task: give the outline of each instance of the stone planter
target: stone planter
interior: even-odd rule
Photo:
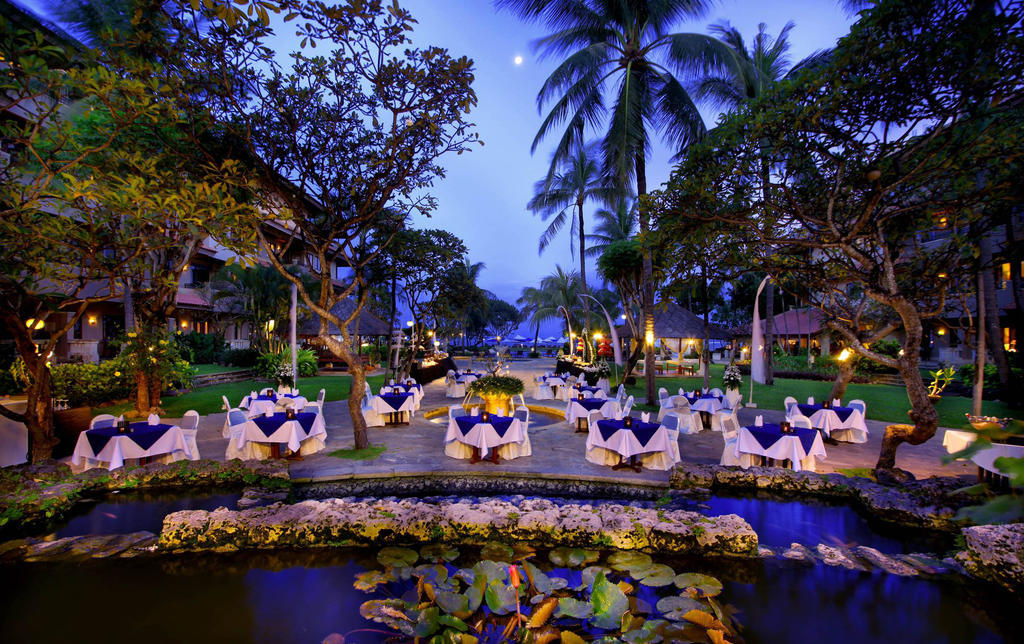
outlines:
[[[54,456],[58,458],[72,454],[80,433],[88,429],[92,416],[91,407],[77,407],[71,409],[54,411],[53,415],[55,436],[60,440],[54,451]]]

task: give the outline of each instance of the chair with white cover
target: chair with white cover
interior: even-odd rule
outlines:
[[[688,400],[685,396],[679,396],[674,399],[676,406],[672,413],[676,415],[679,419],[677,427],[678,431],[685,434],[691,434],[698,433],[703,430],[703,421],[699,412],[692,410]]]
[[[448,411],[448,416],[450,420],[454,419],[457,416],[466,416],[470,415],[469,411],[461,405],[450,405]]]
[[[730,416],[723,419],[722,428],[722,433],[724,441],[724,447],[720,461],[720,465],[731,466],[739,466],[745,468],[749,467],[751,463],[751,456],[747,454],[741,454],[737,455],[736,450],[738,442],[738,437],[739,427],[735,417]]]
[[[270,455],[270,447],[254,442],[244,440],[244,432],[247,421],[245,413],[237,409],[232,409],[228,411],[229,438],[225,454],[225,460],[235,459],[250,460],[266,458]],[[242,445],[238,446],[241,441]]]
[[[466,394],[466,387],[465,383],[459,382],[454,375],[446,376],[446,398],[465,398]]]
[[[473,447],[458,440],[453,440],[444,444],[444,453],[451,458],[464,459],[469,459],[473,457]],[[456,416],[466,416],[470,415],[469,410],[465,409],[462,405],[450,405],[448,411],[449,423],[453,423]]]
[[[317,397],[317,401],[316,403],[322,411],[326,395],[326,391],[323,387],[319,392]]]
[[[525,398],[523,394],[520,393],[512,396],[513,406],[514,409],[522,408],[526,408]],[[519,402],[518,407],[515,404],[517,397]]]
[[[91,419],[89,429],[106,428],[115,426],[117,420],[115,416],[108,414],[100,414]]]
[[[626,396],[626,391],[624,385],[620,384],[617,389],[616,394],[615,401],[621,406]]]
[[[318,404],[314,403],[310,403],[305,406],[303,410],[306,413],[322,414],[322,407]]]
[[[523,405],[515,410],[513,416],[522,423],[523,439],[521,442],[504,444],[498,448],[499,457],[506,460],[533,455],[528,431],[529,425],[529,409]]]
[[[277,393],[282,395],[287,394],[293,394],[292,387],[288,385],[281,384],[277,388]]]
[[[738,389],[729,389],[725,394],[723,401],[723,408],[731,410],[733,409],[742,407],[741,400],[743,395],[739,391]]]
[[[862,400],[858,399],[854,399],[849,402],[846,406],[851,408],[858,409],[862,416],[866,417],[866,403]]]
[[[796,411],[790,418],[791,425],[795,428],[813,429],[812,423],[808,417]]]
[[[629,396],[626,401],[625,405],[621,409],[620,413],[617,415],[617,419],[621,419],[629,415],[631,411],[634,404],[634,396]]]
[[[595,393],[591,391],[587,390],[581,390],[580,392],[583,396],[584,399],[591,399],[595,397]]]
[[[535,381],[536,386],[535,399],[540,400],[551,400],[553,399],[551,387],[546,382],[542,376],[538,376]]]
[[[666,451],[647,453],[641,459],[642,466],[646,469],[664,471],[671,469],[680,459],[678,443],[679,432],[678,427],[679,418],[674,411],[666,415],[661,423],[666,430],[669,443]]]
[[[788,396],[784,398],[784,410],[787,415],[790,413],[790,408],[798,404],[796,399],[792,396]]]
[[[259,395],[264,396],[269,396],[274,394],[275,392],[274,388],[270,387],[267,387],[261,390],[260,389]]]
[[[373,404],[373,397],[368,388],[361,404],[361,411],[368,427],[384,426],[385,422],[382,414],[378,413]]]
[[[660,423],[667,413],[672,412],[675,408],[675,404],[672,398],[668,395],[668,391],[664,388],[660,388],[658,391],[659,401],[659,409],[657,419],[659,423]]]
[[[862,423],[857,426],[852,426],[837,428],[833,428],[830,433],[830,438],[834,439],[841,442],[860,443],[864,443],[868,441],[868,431],[865,423]],[[858,410],[860,414],[861,419],[866,420],[866,404],[863,400],[857,399],[853,399],[845,406]]]
[[[723,393],[721,389],[719,388],[712,388],[709,393],[714,396],[718,397],[722,397]]]
[[[227,412],[228,411],[232,408],[230,403],[227,397],[223,395],[222,394],[223,408],[222,406],[223,411]]]
[[[199,418],[198,412],[194,410],[187,410],[183,416],[182,421],[179,426],[182,430],[189,453],[190,460],[198,460],[200,456],[196,440],[198,430]]]
[[[728,409],[724,408],[718,412],[711,415],[711,427],[712,431],[723,431],[725,420],[729,418],[737,420],[738,408]]]

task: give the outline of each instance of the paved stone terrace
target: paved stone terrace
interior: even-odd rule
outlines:
[[[424,419],[424,412],[461,402],[445,398],[443,381],[426,384],[421,410],[408,426],[368,429],[371,444],[386,445],[386,451],[374,461],[355,461],[329,456],[330,451],[354,446],[346,401],[327,402],[325,406],[328,433],[327,450],[290,464],[292,478],[303,481],[326,481],[358,477],[409,476],[446,473],[500,474],[513,476],[595,480],[652,485],[668,485],[668,472],[616,470],[592,464],[584,459],[586,434],[574,432],[572,427],[561,418],[565,405],[556,401],[537,401],[531,398],[532,387],[527,387],[527,404],[550,408],[560,418],[543,420],[546,424],[530,429],[533,455],[496,465],[486,462],[474,464],[445,456],[442,445],[447,419]],[[920,477],[936,475],[974,475],[973,465],[959,463],[942,465],[941,431],[925,445],[900,447],[897,464]],[[872,467],[876,459],[885,422],[869,421],[870,440],[864,444],[827,445],[828,459],[818,461],[818,472],[830,472],[841,468]],[[695,435],[685,435],[680,438],[680,450],[684,462],[718,463],[724,443],[719,432],[705,431]],[[203,458],[223,459],[227,440],[220,436],[225,414],[221,413],[201,418],[198,441]],[[512,373],[528,382],[537,374],[551,368],[550,358],[512,363]],[[751,424],[756,414],[762,414],[768,423],[783,418],[782,410],[742,409],[739,416],[741,423]]]

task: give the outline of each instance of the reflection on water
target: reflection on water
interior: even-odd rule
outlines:
[[[354,576],[373,564],[373,552],[365,550],[321,550],[299,552],[134,560],[77,565],[24,565],[0,567],[0,642],[199,642],[316,643],[332,632],[346,634],[347,643],[381,642],[386,636],[365,629],[380,628],[360,618],[357,607],[370,596],[352,589]],[[986,615],[1003,615],[1000,627],[1016,629],[1005,636],[1006,640],[1019,638],[1021,628],[1005,598],[998,593],[975,597],[956,585],[877,574],[857,573],[829,567],[753,561],[736,566],[729,562],[664,560],[676,569],[714,574],[726,582],[722,600],[733,607],[747,642],[878,642],[896,639],[906,642],[1003,642]],[[390,590],[401,594],[401,585]]]
[[[806,497],[799,500],[765,496],[747,497],[716,495],[704,502],[710,509],[704,508],[697,510],[709,516],[736,514],[744,518],[757,533],[761,544],[771,547],[788,546],[794,542],[812,547],[819,543],[830,545],[866,545],[887,553],[924,552],[943,552],[951,546],[951,540],[948,536],[917,530],[898,528],[877,522],[871,522],[846,504],[834,504]]]
[[[139,531],[159,533],[165,515],[182,510],[212,510],[222,506],[235,510],[241,493],[197,494],[186,497],[179,492],[163,494],[124,493],[108,495],[102,502],[78,504],[71,515],[55,533],[57,538],[94,534],[124,534]]]

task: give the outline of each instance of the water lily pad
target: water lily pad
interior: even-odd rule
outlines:
[[[473,584],[465,591],[465,595],[468,601],[468,609],[470,613],[476,612],[483,601],[484,594],[486,589],[487,581],[486,577],[482,576],[474,580]]]
[[[557,566],[574,568],[597,561],[599,557],[598,553],[594,551],[579,548],[559,547],[551,550],[548,554],[549,560]]]
[[[393,599],[385,600],[371,600],[363,603],[360,607],[360,615],[364,618],[387,626],[410,637],[415,636],[414,623],[405,613],[404,604],[401,600]]]
[[[444,591],[436,592],[436,604],[446,613],[451,615],[468,617],[471,613],[469,605],[469,598],[466,594]]]
[[[513,556],[516,561],[536,554],[536,549],[527,543],[519,542],[512,545],[513,551],[514,551]]]
[[[558,607],[556,613],[556,617],[569,617],[577,619],[584,619],[590,616],[593,612],[593,608],[590,602],[578,600],[573,598],[559,598],[558,603]]]
[[[604,573],[599,573],[595,579],[591,596],[594,613],[590,621],[595,627],[610,630],[620,628],[622,615],[628,610],[628,600],[626,596],[618,586],[608,581]]]
[[[503,582],[507,579],[508,573],[508,565],[489,560],[483,560],[478,562],[473,566],[472,570],[474,578],[481,577],[485,578],[488,582],[492,580],[497,580]]]
[[[592,566],[589,566],[582,571],[582,584],[576,589],[579,590],[590,589],[592,586],[598,574],[605,574],[606,576],[612,572],[611,568],[599,565]]]
[[[532,581],[534,588],[540,593],[546,595],[551,593],[554,588],[550,578],[542,571],[528,561],[524,563],[524,569],[528,576]]]
[[[391,574],[398,580],[407,580],[411,579],[413,572],[413,566],[392,566],[390,569]]]
[[[383,548],[378,552],[377,559],[380,564],[388,566],[410,566],[416,563],[419,557],[417,552],[408,548],[391,546]]]
[[[675,576],[674,581],[675,585],[680,588],[694,588],[703,596],[710,597],[717,596],[722,590],[722,583],[717,579],[710,576],[697,573],[685,573]]]
[[[497,542],[490,542],[481,548],[481,556],[483,559],[501,562],[510,562],[514,560],[514,553],[513,548],[505,544]]]
[[[585,644],[585,640],[578,635],[570,631],[563,630],[561,633],[561,640],[562,644]]]
[[[429,544],[420,549],[420,556],[423,560],[433,562],[442,562],[440,561],[451,562],[458,558],[459,554],[459,550],[445,544]]]
[[[422,564],[413,568],[413,576],[424,579],[424,581],[432,583],[436,585],[445,583],[448,579],[448,571],[445,566],[437,564]]]
[[[553,590],[559,590],[568,587],[568,580],[562,577],[552,576],[548,576]]]
[[[652,564],[640,570],[634,575],[640,583],[646,586],[657,587],[666,586],[672,584],[675,577],[675,571],[669,566],[662,564]]]
[[[609,555],[607,561],[608,565],[616,571],[624,572],[628,572],[632,575],[641,570],[648,567],[652,564],[652,560],[650,556],[644,553],[635,551],[616,551]]]
[[[446,627],[452,628],[463,633],[468,630],[468,626],[459,618],[449,615],[440,615],[438,618],[438,623]]]
[[[413,629],[415,636],[421,638],[430,636],[440,628],[439,620],[440,612],[436,606],[432,606],[420,611],[417,621]]]
[[[375,590],[378,585],[384,584],[394,580],[394,577],[387,571],[370,570],[362,573],[357,574],[353,585],[356,590],[367,592]]]
[[[491,580],[487,586],[485,594],[485,600],[489,609],[495,614],[502,615],[510,613],[514,611],[517,604],[516,596],[516,589],[497,580]]]
[[[635,627],[622,635],[622,640],[626,642],[641,644],[661,642],[663,640],[662,631],[662,627],[669,623],[664,620],[646,620],[639,628]]]
[[[661,599],[657,602],[656,607],[657,611],[663,614],[665,618],[676,621],[683,621],[683,616],[691,610],[709,611],[709,607],[705,604],[691,597],[685,596],[669,596]]]

